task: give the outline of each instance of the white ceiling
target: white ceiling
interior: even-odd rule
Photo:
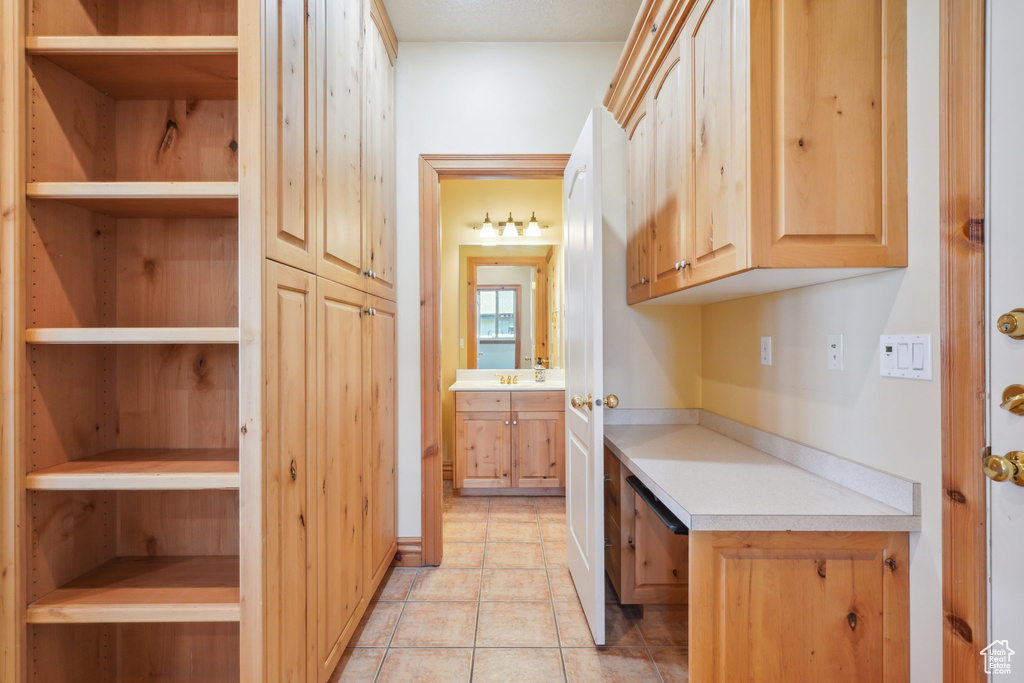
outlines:
[[[400,42],[625,42],[642,0],[383,0]]]

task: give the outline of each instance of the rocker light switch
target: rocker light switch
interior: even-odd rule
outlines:
[[[881,335],[880,340],[880,376],[888,377],[927,380],[932,380],[931,334],[925,335]]]

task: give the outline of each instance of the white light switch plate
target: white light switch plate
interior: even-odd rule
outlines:
[[[761,338],[760,349],[760,361],[762,365],[768,366],[772,366],[772,339],[769,335]]]
[[[923,335],[880,335],[880,374],[885,377],[932,380],[932,342],[930,333]]]

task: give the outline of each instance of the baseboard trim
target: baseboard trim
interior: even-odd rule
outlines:
[[[397,544],[397,552],[391,566],[406,567],[418,567],[422,566],[422,537],[399,537]]]
[[[448,480],[449,481],[453,480],[453,461],[444,461],[443,464],[443,468],[442,472],[444,480]]]

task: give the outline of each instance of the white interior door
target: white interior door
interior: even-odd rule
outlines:
[[[600,140],[601,114],[592,110],[567,165],[564,178],[565,212],[565,290],[566,394],[569,400],[566,410],[566,460],[567,552],[568,566],[597,645],[605,643],[603,466],[602,291]]]
[[[989,316],[989,440],[993,453],[1004,456],[1014,451],[1024,451],[1024,416],[1001,407],[1007,399],[1024,393],[1024,338],[1017,339],[1000,331],[1013,325],[1010,320],[999,317],[1016,309],[1024,309],[1024,285],[1020,266],[1024,253],[1024,91],[1021,87],[1020,69],[1024,61],[1024,3],[1019,0],[989,0],[988,80],[989,125],[987,186],[989,191],[986,227]],[[1020,582],[1020,572],[1024,564],[1024,487],[1014,485],[1012,474],[1009,480],[989,483],[989,588],[990,640],[996,650],[1009,650],[1007,664],[1012,667],[1012,678],[1001,676],[992,680],[1024,680],[1024,594]],[[985,663],[995,666],[995,657]]]

